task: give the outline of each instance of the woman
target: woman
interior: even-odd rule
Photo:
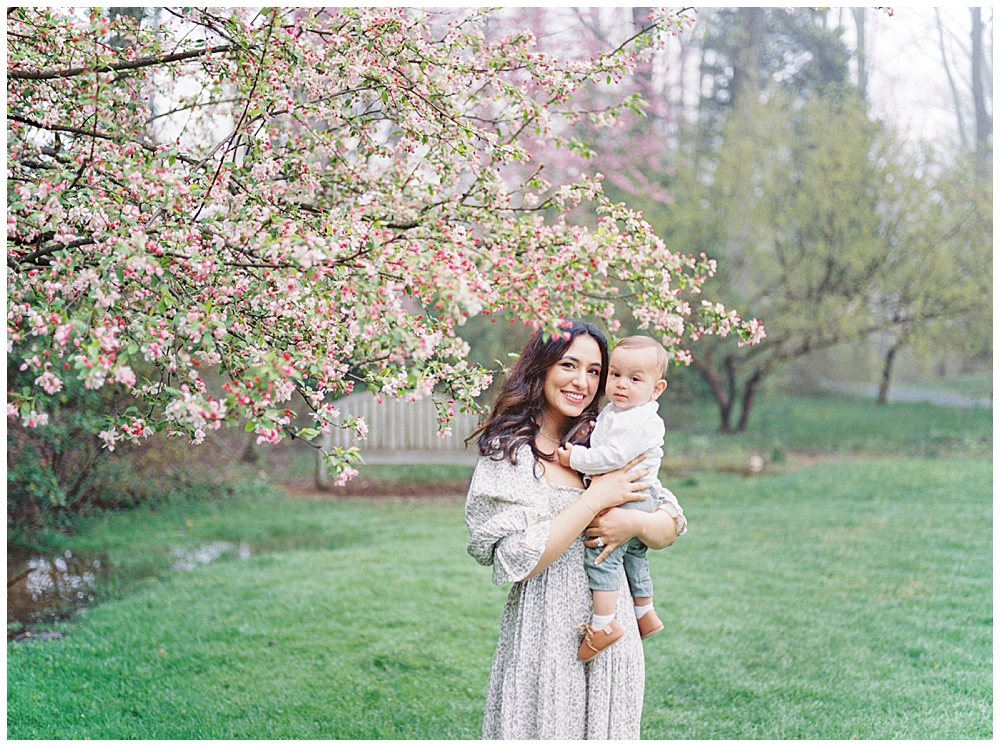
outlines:
[[[480,458],[473,477],[466,506],[466,519],[471,537],[468,550],[479,563],[493,566],[493,583],[515,582],[507,599],[489,681],[482,736],[486,739],[638,739],[643,700],[645,659],[627,595],[621,595],[616,616],[626,630],[625,637],[588,664],[578,661],[579,625],[590,619],[592,602],[584,566],[584,530],[588,545],[610,550],[636,536],[654,550],[668,546],[687,525],[674,496],[664,491],[662,510],[649,513],[613,509],[645,489],[645,470],[631,471],[641,456],[621,470],[595,477],[586,490],[578,473],[559,464],[554,455],[565,433],[584,416],[595,416],[607,376],[608,348],[604,336],[591,324],[572,322],[567,339],[533,337],[506,378],[496,403],[478,438]]]

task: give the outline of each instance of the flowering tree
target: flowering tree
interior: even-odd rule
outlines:
[[[200,443],[208,430],[236,421],[271,443],[288,436],[313,439],[339,416],[328,396],[350,393],[357,383],[387,396],[437,398],[443,431],[455,406],[469,406],[491,377],[467,361],[468,346],[455,332],[472,314],[505,312],[545,334],[559,334],[559,319],[597,314],[613,331],[626,308],[683,360],[685,335],[735,332],[751,345],[763,333],[758,323],[692,297],[715,268],[709,259],[671,253],[637,214],[604,198],[598,175],[552,186],[534,173],[515,183],[502,177],[531,159],[524,140],[560,142],[559,120],[574,121],[573,94],[589,80],[623,79],[633,67],[638,51],[675,26],[670,14],[656,14],[648,32],[593,60],[561,60],[537,51],[530,31],[487,41],[487,11],[443,14],[387,9],[225,11],[167,10],[160,25],[91,12],[16,7],[8,10],[8,349],[34,377],[34,386],[8,393],[8,416],[41,425],[68,377],[91,389],[126,387],[139,405],[110,415],[104,443],[137,442],[160,428]],[[597,221],[589,228],[570,223],[566,212],[587,201]],[[331,466],[348,480],[355,449],[331,453]],[[209,391],[202,373],[217,368],[225,380],[220,391]]]
[[[602,172],[618,194],[633,196],[640,195],[656,203],[668,204],[671,199],[657,176],[670,169],[673,156],[670,143],[680,112],[681,87],[695,15],[693,9],[681,9],[669,16],[669,35],[660,33],[661,44],[644,45],[636,54],[626,77],[591,79],[574,91],[575,118],[567,135],[571,148],[559,147],[550,141],[529,143],[533,163],[544,164],[548,178],[572,177],[588,168]],[[527,27],[538,37],[538,49],[556,54],[571,48],[580,57],[597,57],[624,44],[657,21],[648,8],[592,8],[540,7],[522,9],[494,22],[489,30],[496,34]]]

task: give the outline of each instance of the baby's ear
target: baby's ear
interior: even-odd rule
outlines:
[[[667,387],[668,383],[665,379],[660,379],[654,386],[653,395],[655,399],[659,397]]]

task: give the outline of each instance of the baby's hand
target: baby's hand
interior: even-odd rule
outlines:
[[[569,445],[570,446],[562,446],[557,449],[557,457],[558,461],[562,466],[569,467],[571,466],[570,462],[570,458],[573,446]]]

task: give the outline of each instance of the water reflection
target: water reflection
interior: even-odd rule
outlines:
[[[233,551],[235,545],[226,541],[218,541],[193,549],[176,548],[171,552],[175,559],[171,568],[180,571],[191,571],[200,564],[208,564],[221,557],[222,555]],[[248,559],[251,553],[250,548],[245,542],[241,542],[236,549],[237,556],[242,560]]]
[[[68,550],[61,555],[46,557],[36,556],[8,549],[8,575],[7,606],[8,640],[30,638],[39,639],[43,634],[30,635],[24,626],[39,622],[65,619],[95,599],[96,586],[105,570],[100,559],[89,559],[75,556]],[[176,548],[172,550],[172,570],[185,572],[210,563],[225,555],[234,555],[241,560],[247,560],[252,554],[251,548],[245,541],[236,545],[226,541],[218,541],[195,548]],[[20,628],[12,627],[11,623],[20,624]]]
[[[84,564],[82,572],[78,573],[72,572],[80,567],[82,563],[76,562],[72,571],[67,560],[73,560],[72,554],[67,550],[64,557],[57,557],[52,560],[51,564],[43,558],[32,558],[28,564],[30,570],[26,578],[26,589],[31,595],[33,601],[43,600],[47,598],[93,600],[93,596],[90,592],[96,580],[96,574]],[[91,564],[94,570],[100,569],[100,561],[96,560]]]
[[[93,600],[96,585],[101,567],[100,559],[88,559],[77,557],[67,550],[62,555],[49,558],[8,553],[7,621],[25,623],[48,619],[65,618],[74,610]]]

